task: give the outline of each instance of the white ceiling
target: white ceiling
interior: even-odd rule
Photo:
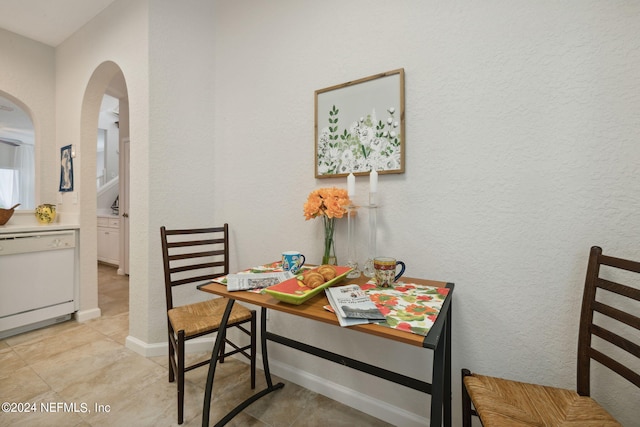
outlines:
[[[0,0],[0,28],[7,30],[54,47],[60,44],[108,6],[116,0]]]

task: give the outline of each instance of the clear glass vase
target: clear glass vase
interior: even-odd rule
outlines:
[[[324,244],[322,260],[322,264],[337,265],[337,260],[335,252],[334,228],[335,226],[335,218],[328,218],[327,216],[323,216],[324,234]]]
[[[357,260],[356,252],[355,231],[357,212],[358,207],[350,203],[346,208],[347,212],[348,239],[347,246],[348,249],[346,266],[352,268],[352,271],[348,273],[347,278],[359,278],[361,274]]]

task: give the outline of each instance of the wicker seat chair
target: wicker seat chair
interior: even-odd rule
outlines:
[[[590,365],[592,359],[612,370],[640,388],[640,375],[628,366],[637,366],[640,358],[640,345],[612,331],[619,332],[612,318],[640,331],[640,318],[628,308],[640,301],[640,288],[622,284],[603,278],[600,266],[607,266],[608,274],[625,272],[640,273],[640,262],[632,261],[603,255],[600,246],[591,248],[584,289],[579,331],[577,370],[577,391],[519,382],[472,373],[467,369],[462,369],[462,410],[464,427],[471,427],[472,414],[478,416],[485,427],[496,426],[600,426],[622,426],[590,396]],[[611,344],[607,346],[592,346],[592,335]],[[604,348],[612,347],[614,351],[609,351]],[[636,274],[633,279],[638,279]]]
[[[250,336],[249,345],[238,345],[227,338],[226,330],[218,331],[227,303],[227,298],[217,298],[191,304],[175,305],[173,291],[178,286],[189,285],[194,287],[229,272],[229,252],[228,223],[222,227],[168,230],[162,225],[161,233],[168,325],[169,357],[169,383],[177,379],[178,397],[178,424],[182,424],[184,419],[184,384],[185,372],[210,364],[210,358],[185,367],[185,341],[216,332],[225,336],[217,359],[222,363],[225,357],[240,353],[250,360],[251,379],[251,388],[255,389],[256,335],[256,313],[239,304],[235,304],[230,316],[227,329],[236,328]],[[227,352],[225,343],[233,349]]]

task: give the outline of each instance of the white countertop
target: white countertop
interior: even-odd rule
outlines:
[[[54,231],[79,229],[80,227],[77,215],[66,214],[65,216],[59,214],[54,222],[50,224],[40,224],[36,219],[33,211],[18,211],[18,209],[5,225],[0,226],[0,234],[28,232],[35,232]]]
[[[27,232],[55,231],[60,230],[65,230],[78,229],[80,228],[79,224],[65,224],[61,223],[45,224],[30,225],[24,224],[14,224],[8,223],[0,227],[0,234]]]
[[[119,217],[119,214],[114,214],[112,210],[110,209],[97,209],[97,217],[107,217],[111,218],[115,217]]]

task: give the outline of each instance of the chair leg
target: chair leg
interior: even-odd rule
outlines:
[[[222,329],[218,329],[218,334],[222,334],[222,339],[220,349],[218,356],[219,363],[224,363],[225,357],[226,337],[226,328]]]
[[[257,337],[256,339],[257,332],[256,325],[257,327],[256,315],[256,311],[252,309],[251,314],[251,334],[250,338],[251,340],[250,359],[251,381],[251,389],[255,389],[256,377],[256,357]]]
[[[184,379],[185,373],[184,369],[185,365],[185,334],[183,330],[178,332],[177,346],[178,346],[177,376],[178,400],[178,424],[182,424],[184,416]]]
[[[175,357],[175,351],[173,341],[173,331],[170,327],[168,341],[168,353],[169,361],[168,359],[169,371],[169,382],[175,382],[175,373],[174,369]]]
[[[464,378],[471,375],[471,372],[467,369],[462,369],[461,372],[462,394],[462,417],[463,427],[472,427],[471,414],[472,414],[471,407],[471,400],[465,385],[464,382]]]

